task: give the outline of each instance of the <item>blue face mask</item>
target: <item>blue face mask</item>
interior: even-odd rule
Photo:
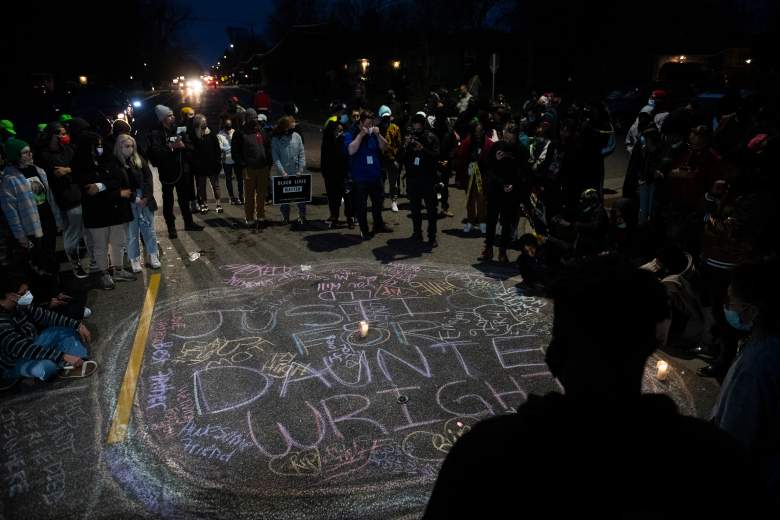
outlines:
[[[342,124],[346,124],[349,122],[349,118],[346,114],[342,114],[339,119],[339,122]]]
[[[32,304],[33,300],[33,295],[28,289],[17,301],[17,305],[24,306],[28,306]]]
[[[743,324],[740,317],[740,314],[732,309],[724,307],[724,311],[725,317],[729,325],[735,329],[742,331],[747,332],[751,330],[752,326]]]
[[[651,106],[655,106],[655,99],[649,98],[651,99],[648,99],[647,105]]]

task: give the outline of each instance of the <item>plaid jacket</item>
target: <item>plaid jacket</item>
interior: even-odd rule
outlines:
[[[0,206],[6,218],[9,227],[13,235],[18,241],[30,236],[34,236],[39,238],[43,236],[42,228],[36,203],[28,181],[23,173],[13,165],[7,165],[0,179]],[[62,220],[59,209],[49,185],[47,177],[43,169],[36,166],[37,171],[47,191],[47,200],[50,205],[58,228],[62,229]]]
[[[63,352],[55,349],[45,348],[34,343],[41,329],[52,327],[66,327],[76,329],[80,326],[80,322],[57,313],[34,305],[28,306],[17,306],[14,312],[0,311],[0,365],[11,369],[19,359],[36,360],[49,360],[59,363],[63,357]]]

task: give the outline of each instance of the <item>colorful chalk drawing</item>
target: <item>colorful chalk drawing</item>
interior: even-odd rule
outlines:
[[[229,509],[260,513],[263,518],[388,518],[420,516],[442,462],[452,445],[480,419],[514,411],[531,395],[562,390],[543,362],[551,328],[552,303],[519,293],[510,279],[505,282],[476,273],[443,266],[345,262],[310,266],[229,265],[221,269],[224,285],[157,303],[137,393],[130,442],[107,455],[107,464],[117,481],[151,514],[169,518],[230,518]],[[645,389],[669,392],[684,413],[694,414],[693,400],[679,376],[675,373],[663,384],[646,375]],[[323,509],[316,512],[300,505],[314,496]],[[218,492],[221,503],[205,497],[204,490]],[[359,322],[369,322],[368,335],[362,337]],[[167,493],[170,487],[188,492]]]

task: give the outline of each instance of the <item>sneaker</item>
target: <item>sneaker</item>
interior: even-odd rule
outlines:
[[[394,200],[393,199],[391,206],[392,213],[393,212],[399,212],[397,202]]]
[[[245,219],[245,226],[248,228],[253,228],[256,226],[256,222],[255,220]]]
[[[132,272],[135,273],[139,273],[143,270],[142,269],[140,258],[135,258],[130,260],[131,268]]]
[[[469,233],[472,231],[473,227],[474,226],[470,223],[466,223],[464,226],[463,231],[465,233]]]
[[[223,212],[223,207],[219,204],[217,204],[215,208],[215,212],[218,214],[224,213]]]
[[[347,225],[348,229],[352,230],[355,226],[354,219],[350,218],[348,218],[347,221]]]
[[[92,259],[91,260],[89,266],[89,272],[92,273],[98,271],[98,268],[96,260]]]
[[[501,251],[500,249],[498,258],[498,262],[503,263],[509,263],[509,260],[506,251]]]
[[[150,259],[150,266],[154,269],[160,269],[161,267],[161,263],[159,259],[159,254],[150,254],[149,261]]]
[[[208,205],[206,204],[204,204],[200,206],[200,213],[203,214],[207,214],[209,211]]]
[[[92,312],[90,308],[88,307],[84,307],[83,318],[83,319],[87,319],[92,316]]]
[[[486,225],[487,224],[483,223],[479,225],[479,228],[481,233],[484,234],[486,233]]]
[[[108,272],[104,272],[100,279],[100,285],[102,289],[107,290],[111,290],[115,289],[115,284],[112,277]]]
[[[328,227],[330,229],[337,229],[340,225],[340,223],[338,219],[334,219],[330,221]]]
[[[366,241],[370,240],[372,238],[372,234],[370,233],[365,233],[361,231],[360,234],[361,240]]]
[[[189,224],[185,225],[185,230],[188,231],[201,231],[205,228],[204,227],[193,222]]]
[[[441,200],[442,198],[442,197],[441,193],[437,193],[437,200]]]
[[[438,247],[438,243],[436,239],[430,239],[428,242],[428,246],[431,248],[436,248]]]
[[[241,196],[236,199],[236,204],[239,205],[244,205],[244,201]]]
[[[114,268],[113,275],[113,279],[117,281],[136,281],[137,277],[129,271],[123,268]]]
[[[439,212],[439,217],[443,218],[446,217],[454,217],[454,214],[448,210],[443,210]]]
[[[88,277],[88,273],[84,270],[80,262],[74,262],[73,265],[73,273],[76,278],[80,279],[84,279]]]

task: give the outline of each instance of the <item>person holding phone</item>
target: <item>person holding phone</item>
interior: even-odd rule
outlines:
[[[349,161],[350,175],[354,182],[352,193],[355,214],[360,226],[362,240],[368,240],[376,233],[389,232],[393,231],[384,222],[382,215],[382,210],[384,195],[384,188],[382,184],[380,154],[387,148],[387,142],[382,136],[373,113],[364,110],[359,116],[357,124],[354,128],[344,133],[344,144]],[[373,232],[369,233],[367,217],[367,197],[371,198],[373,221]]]
[[[190,169],[190,157],[192,150],[185,126],[181,132],[175,125],[175,117],[172,110],[168,107],[163,105],[157,105],[154,109],[161,126],[153,131],[150,137],[149,159],[157,167],[163,195],[163,213],[169,233],[169,238],[176,240],[177,236],[173,208],[173,194],[175,189],[178,203],[187,231],[200,231],[204,228],[193,221],[189,205],[192,195],[192,179]]]

